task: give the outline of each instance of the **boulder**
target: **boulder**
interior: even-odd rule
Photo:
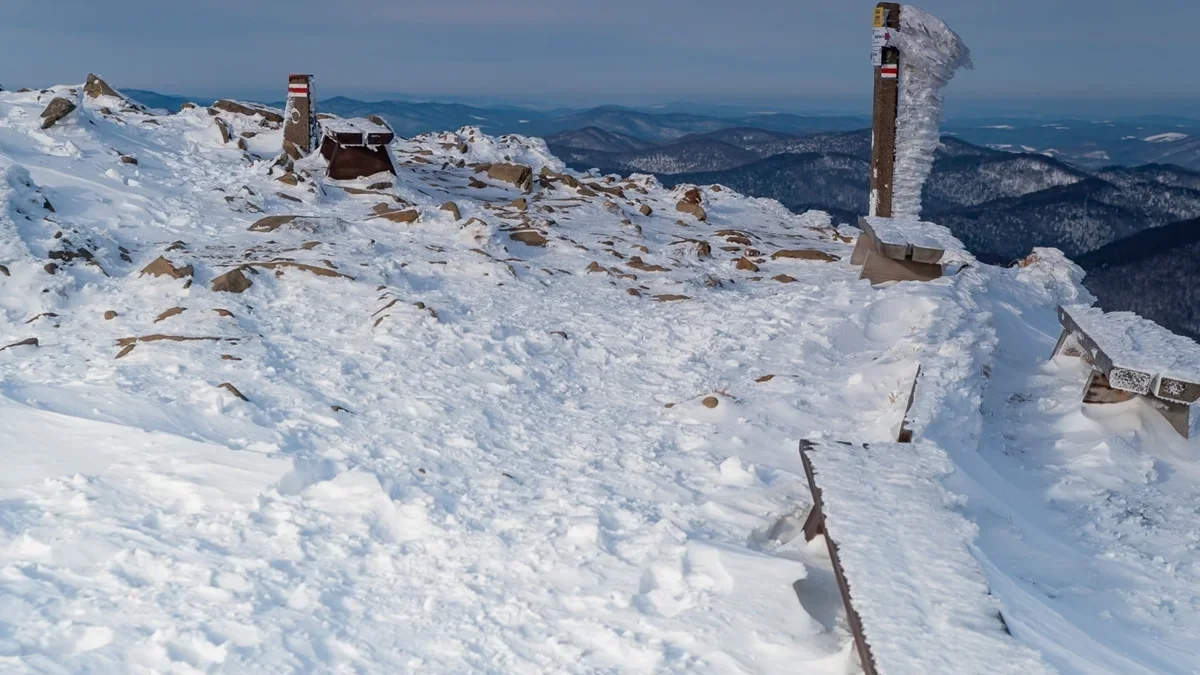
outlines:
[[[275,216],[267,216],[258,220],[248,228],[249,231],[258,232],[271,232],[296,220],[299,216],[291,215],[279,215]]]
[[[780,283],[792,283],[796,281],[795,278],[785,274],[780,274],[773,277],[771,279]]]
[[[678,202],[676,206],[677,211],[691,215],[702,222],[707,220],[707,215],[704,209],[698,204],[689,202],[685,199]]]
[[[540,247],[545,246],[548,241],[543,235],[535,230],[530,229],[528,230],[521,230],[510,233],[510,239],[532,246]]]
[[[394,223],[407,224],[413,223],[417,221],[419,217],[419,212],[413,209],[398,211],[389,211],[381,213],[373,218],[382,218]]]
[[[702,193],[699,188],[692,187],[685,191],[682,201],[689,204],[698,205],[702,203],[703,199]]]
[[[743,256],[737,260],[735,265],[737,269],[747,271],[755,272],[759,271],[759,267],[748,258]]]
[[[489,178],[511,184],[527,192],[531,191],[533,173],[531,167],[525,165],[509,163],[498,163],[490,165],[487,169],[487,174]]]
[[[719,403],[719,399],[714,396],[706,396],[701,402],[704,407],[711,409],[718,407]]]
[[[173,279],[179,279],[192,276],[194,271],[192,265],[180,266],[176,266],[161,255],[140,271],[142,276],[148,274],[155,277],[167,276]]]
[[[261,116],[268,122],[276,124],[282,124],[284,120],[282,115],[268,108],[249,105],[226,99],[215,101],[210,107],[208,112],[212,115],[216,115],[216,111],[222,111],[249,116],[253,116],[257,115]]]
[[[452,201],[446,201],[439,209],[450,213],[456,221],[461,220],[461,213],[457,204]]]
[[[295,186],[299,184],[299,177],[293,172],[289,171],[280,176],[276,179],[277,181],[288,185]]]
[[[512,206],[520,211],[526,211],[528,207],[528,201],[523,197],[520,198],[515,199],[511,202],[511,206]]]
[[[248,277],[244,273],[242,268],[238,267],[231,270],[213,279],[211,283],[211,287],[214,292],[222,292],[241,293],[251,287],[252,283]]]
[[[639,208],[639,212],[644,216],[649,216],[653,213],[653,209],[649,205],[643,204]]]
[[[56,97],[48,104],[41,114],[42,122],[41,129],[48,129],[76,109],[75,104],[64,98],[60,97]]]
[[[124,164],[137,165],[139,164],[138,160],[131,156],[125,155],[121,155],[119,161]]]
[[[102,79],[94,74],[88,74],[84,89],[84,93],[91,98],[98,98],[102,96],[109,96],[123,98],[118,92],[113,89]]]
[[[117,312],[112,310],[107,310],[103,316],[106,321],[111,320],[117,318],[118,314]]]
[[[789,259],[814,260],[828,262],[836,261],[840,259],[838,256],[819,251],[807,249],[801,249],[797,250],[779,250],[771,255],[771,259],[774,260],[782,258]]]

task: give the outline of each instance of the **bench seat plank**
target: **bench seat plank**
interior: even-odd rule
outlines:
[[[1153,322],[1130,312],[1105,312],[1099,308],[1080,305],[1059,307],[1059,319],[1066,332],[1072,333],[1096,368],[1107,376],[1109,387],[1178,403],[1189,404],[1200,400],[1200,345],[1185,337],[1177,335]]]
[[[860,227],[864,232],[868,232],[879,245],[878,251],[893,259],[906,259],[921,263],[933,264],[940,262],[946,251],[963,252],[966,248],[946,227],[913,219],[902,219],[875,217],[860,217],[859,221]]]
[[[940,483],[954,469],[945,452],[929,442],[852,444],[803,441],[801,452],[812,490],[823,514],[825,535],[852,611],[847,612],[852,624],[858,623],[867,646],[863,669],[880,675],[983,674],[1041,675],[1054,672],[1038,652],[1011,637],[1001,617],[999,605],[969,547],[977,532],[976,526],[954,511],[955,499]]]

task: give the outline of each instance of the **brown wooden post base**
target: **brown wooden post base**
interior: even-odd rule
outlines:
[[[891,281],[929,281],[943,277],[943,267],[939,264],[922,263],[911,260],[900,260],[889,258],[875,251],[869,251],[862,266],[860,279],[868,279],[873,285]]]

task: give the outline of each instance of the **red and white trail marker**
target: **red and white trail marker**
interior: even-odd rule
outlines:
[[[899,64],[882,64],[880,67],[880,77],[884,79],[896,79],[898,76]]]

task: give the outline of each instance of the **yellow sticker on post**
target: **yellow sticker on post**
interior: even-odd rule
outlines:
[[[882,7],[876,7],[874,10],[873,27],[878,28],[884,27],[885,23],[885,16],[886,10]]]

